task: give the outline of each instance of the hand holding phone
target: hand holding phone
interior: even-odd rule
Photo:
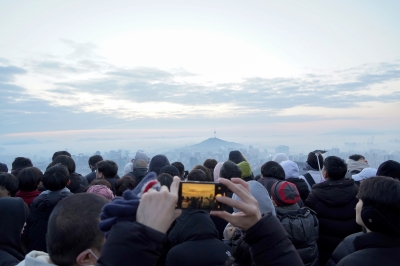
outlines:
[[[179,187],[177,209],[189,209],[212,210],[223,210],[223,204],[215,200],[219,197],[225,196],[227,190],[226,186],[220,183],[189,181],[184,182],[180,182]]]

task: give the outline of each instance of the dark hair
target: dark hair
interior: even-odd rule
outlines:
[[[163,185],[168,187],[169,190],[170,188],[170,187],[173,181],[173,177],[169,174],[167,173],[163,173],[159,175],[158,174],[157,179],[161,185],[162,187]]]
[[[179,171],[181,176],[182,175],[184,174],[184,169],[185,169],[183,164],[180,162],[175,162],[171,164],[171,165],[175,166]]]
[[[285,180],[285,174],[284,170],[280,164],[274,161],[268,161],[261,166],[261,173],[262,177],[271,177],[280,180]]]
[[[393,226],[397,228],[400,223],[400,181],[389,177],[372,177],[361,182],[357,198],[363,201],[363,209],[366,207],[372,207],[379,211],[389,222],[389,226],[382,226],[376,230],[389,233],[394,233],[390,227]],[[398,235],[400,231],[397,230]],[[371,230],[371,228],[367,228]]]
[[[121,197],[124,191],[130,189],[128,190],[133,190],[138,184],[137,185],[136,179],[131,176],[127,175],[126,175],[119,179],[115,182],[115,186],[116,196],[120,196]]]
[[[191,181],[195,181],[208,182],[207,176],[205,172],[203,170],[199,169],[194,169],[190,172],[189,173],[187,177],[187,180]]]
[[[110,182],[106,181],[108,180],[102,179],[95,179],[89,184],[88,189],[90,186],[99,185],[103,185],[107,187],[112,190],[112,186],[111,186]]]
[[[52,160],[53,162],[55,158],[61,155],[65,155],[69,157],[71,157],[71,154],[67,151],[58,151],[54,153],[52,157]]]
[[[229,157],[228,159],[236,164],[237,164],[243,161],[247,161],[246,159],[241,152],[237,150],[234,150],[229,153]]]
[[[400,179],[400,163],[392,160],[389,160],[384,162],[378,167],[376,176],[384,176]]]
[[[12,170],[15,170],[24,168],[28,167],[32,167],[33,165],[30,159],[29,158],[21,157],[16,157],[13,162],[12,165]]]
[[[19,183],[19,189],[22,191],[34,191],[38,189],[38,186],[43,177],[43,174],[41,170],[35,167],[29,167],[20,170],[17,176]]]
[[[101,160],[103,161],[99,161],[96,165],[97,169],[97,171],[102,173],[103,174],[105,178],[114,178],[115,176],[118,172],[118,166],[114,161],[108,160]]]
[[[175,166],[171,165],[167,165],[167,166],[162,167],[159,172],[159,175],[165,173],[170,174],[172,176],[178,176],[178,177],[180,176],[180,172],[179,171]]]
[[[230,178],[236,177],[241,178],[242,172],[239,166],[233,162],[229,160],[228,159],[222,166],[220,170],[220,177],[227,179],[232,179]]]
[[[61,164],[55,164],[47,169],[43,176],[43,184],[45,188],[51,191],[55,191],[60,190],[66,187],[69,180],[69,173],[67,167]]]
[[[7,173],[8,172],[8,168],[6,164],[0,163],[0,172],[3,172]]]
[[[58,203],[52,212],[48,221],[47,240],[47,248],[51,261],[57,265],[75,265],[77,256],[85,250],[94,247],[101,252],[104,241],[104,233],[98,227],[100,220],[100,214],[102,209],[105,204],[110,202],[106,199],[97,195],[89,193],[81,193],[73,195],[67,197]]]
[[[338,157],[334,156],[329,156],[325,159],[324,164],[324,168],[327,174],[329,179],[334,180],[339,180],[345,177],[345,176],[347,172],[347,166],[344,160]]]
[[[88,164],[94,167],[96,166],[96,163],[103,160],[103,157],[100,155],[94,155],[90,157],[88,161]]]
[[[307,162],[313,169],[318,170],[319,170],[318,163],[319,160],[319,165],[321,169],[324,165],[324,160],[322,154],[318,154],[318,157],[315,154],[315,152],[310,152],[308,155]],[[318,158],[318,160],[316,159]]]
[[[76,165],[73,159],[70,157],[66,155],[59,155],[53,160],[52,165],[52,166],[58,164],[58,163],[63,165],[67,167],[69,173],[75,173],[76,167]]]
[[[214,159],[206,159],[203,164],[203,166],[207,167],[209,169],[214,169],[218,162]]]
[[[365,159],[365,157],[361,155],[357,154],[355,154],[350,156],[349,155],[349,159],[353,159],[351,160],[357,161],[361,159]]]
[[[252,266],[253,264],[249,245],[244,240],[242,236],[237,242],[235,247],[233,248],[232,253],[232,257],[228,260],[226,265],[235,266]]]
[[[18,185],[18,179],[12,174],[5,173],[1,173],[0,176],[0,189],[4,189],[8,191],[9,192],[10,192],[11,197],[12,195],[13,197],[18,190],[19,183]]]
[[[206,175],[206,180],[204,181],[212,182],[214,181],[213,177],[209,168],[205,167],[202,165],[197,165],[195,166],[194,166],[193,170],[198,169],[198,170],[202,170]]]

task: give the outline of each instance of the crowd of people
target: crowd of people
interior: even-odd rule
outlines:
[[[390,160],[381,164],[378,169],[371,168],[363,155],[354,154],[345,161],[339,157],[331,156],[324,158],[320,149],[309,153],[302,176],[297,164],[289,159],[286,154],[276,154],[271,161],[262,164],[260,175],[254,176],[250,165],[240,150],[230,152],[228,161],[224,162],[209,159],[186,172],[183,164],[179,162],[170,163],[165,155],[157,155],[151,158],[145,152],[137,152],[135,158],[124,167],[122,177],[118,176],[118,165],[110,160],[104,160],[99,154],[89,157],[88,165],[92,172],[84,177],[76,172],[75,162],[67,151],[55,152],[49,165],[44,173],[33,165],[29,158],[19,157],[14,159],[10,172],[6,164],[0,164],[0,266],[23,265],[29,266],[52,265],[66,266],[79,265],[250,265],[400,265],[400,163]],[[227,186],[226,196],[215,199],[223,205],[223,210],[177,209],[179,183],[186,181],[215,182]]]

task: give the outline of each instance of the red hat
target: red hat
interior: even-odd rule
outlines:
[[[292,183],[285,181],[278,181],[272,185],[271,192],[272,199],[273,199],[278,206],[292,205],[298,202],[300,195],[298,191],[296,186]]]

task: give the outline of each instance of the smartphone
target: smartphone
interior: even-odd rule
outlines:
[[[222,196],[226,196],[227,188],[225,185],[219,183],[190,181],[180,182],[178,195],[178,199],[177,208],[182,209],[189,209],[212,210],[224,210],[224,205],[215,199]]]

